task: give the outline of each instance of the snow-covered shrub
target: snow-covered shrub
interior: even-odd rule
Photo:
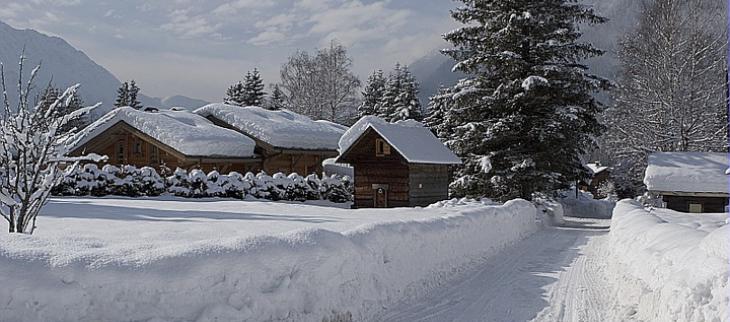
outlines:
[[[81,171],[77,172],[76,179],[76,195],[82,195],[103,196],[107,194],[106,177],[96,164],[92,163],[88,163],[82,167]]]
[[[206,188],[205,195],[209,197],[222,197],[226,196],[226,192],[222,185],[227,182],[226,176],[222,175],[217,171],[214,170],[208,173],[206,181]]]
[[[269,199],[274,200],[280,200],[287,199],[287,191],[292,184],[292,181],[284,173],[278,172],[272,176],[273,184],[273,189],[269,192],[271,193]]]
[[[320,190],[323,199],[338,203],[341,203],[349,201],[352,199],[352,195],[346,183],[344,183],[348,181],[338,177],[337,175],[333,175],[328,178],[322,178],[320,186]]]
[[[289,184],[286,189],[285,194],[287,200],[296,201],[304,201],[308,200],[308,198],[310,187],[305,180],[305,178],[301,176],[296,173],[291,173],[288,177]]]
[[[198,169],[193,169],[189,174],[188,180],[190,184],[190,196],[196,198],[201,198],[207,196],[207,191],[208,187],[207,183],[208,179],[207,175],[202,170]]]
[[[253,187],[250,194],[255,198],[276,200],[272,193],[275,189],[274,185],[273,178],[264,172],[260,172],[254,176],[251,172],[247,173],[245,178],[251,182]]]
[[[148,196],[158,196],[166,191],[166,186],[164,181],[154,168],[148,167],[143,167],[138,172],[139,176],[136,181],[140,183],[140,191],[143,195]]]
[[[603,182],[597,187],[597,191],[599,195],[603,197],[607,200],[614,201],[618,201],[618,197],[615,184],[614,185],[613,181],[608,180]]]
[[[173,175],[167,178],[168,192],[176,196],[183,197],[191,197],[191,186],[189,180],[187,171],[178,167],[173,173]]]
[[[231,172],[222,179],[221,186],[225,193],[225,196],[232,198],[236,198],[241,199],[245,198],[249,193],[252,186],[250,182],[244,178],[244,176],[237,172]]]
[[[314,174],[310,174],[304,179],[307,186],[307,197],[306,195],[307,200],[320,200],[322,197],[320,190],[321,181],[318,176]]]
[[[6,95],[0,107],[0,164],[4,172],[0,177],[0,216],[8,221],[8,232],[13,233],[25,233],[32,234],[36,227],[36,219],[52,192],[53,188],[63,182],[64,174],[62,167],[73,168],[78,166],[81,161],[101,162],[104,158],[93,154],[81,157],[68,157],[78,131],[76,127],[69,126],[90,112],[94,107],[73,108],[71,105],[79,85],[68,88],[62,94],[51,97],[46,96],[34,101],[30,98],[40,66],[33,69],[28,79],[22,79],[28,73],[23,69],[26,58],[25,53],[21,53],[18,72],[12,71],[14,75],[19,75],[17,96],[11,98]],[[0,91],[6,93],[10,92],[5,81],[5,69],[0,67]]]

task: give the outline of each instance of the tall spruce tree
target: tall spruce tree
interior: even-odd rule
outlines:
[[[244,87],[243,83],[239,81],[235,84],[230,86],[226,92],[226,96],[224,99],[224,103],[226,104],[238,106],[244,106],[244,100],[243,95],[244,91]]]
[[[142,104],[138,100],[138,95],[140,90],[133,79],[131,82],[124,82],[120,87],[117,92],[117,98],[114,105],[116,107],[122,107],[129,106],[138,109],[142,108]]]
[[[245,78],[245,82],[243,88],[243,102],[244,106],[261,106],[263,102],[265,95],[264,88],[264,84],[262,78],[258,69],[254,69],[253,72],[248,72]]]
[[[391,121],[404,120],[412,119],[420,122],[423,118],[422,106],[418,97],[419,90],[419,86],[415,78],[410,71],[407,66],[402,66],[400,71],[401,83],[401,89],[397,99],[398,99],[398,103],[395,108],[394,113],[391,117]]]
[[[382,70],[375,70],[369,77],[363,92],[362,91],[363,98],[362,102],[358,108],[358,117],[361,117],[369,115],[378,115],[378,111],[385,92],[386,84],[386,79]]]
[[[133,80],[129,83],[128,102],[128,106],[133,107],[131,108],[139,109],[143,107],[141,103],[138,99],[138,95],[140,90],[135,81]]]
[[[453,134],[452,119],[451,108],[453,104],[453,94],[449,88],[441,88],[437,94],[430,98],[429,103],[429,114],[424,120],[425,125],[428,126],[437,137],[448,144]]]
[[[285,95],[278,84],[273,84],[275,85],[271,85],[272,91],[271,95],[268,101],[268,104],[266,104],[266,108],[270,110],[280,110],[286,108],[286,99]]]
[[[378,116],[387,121],[393,120],[397,110],[403,109],[403,107],[399,98],[403,89],[403,74],[401,65],[397,63],[393,70],[389,75],[387,79],[385,88],[379,105],[377,110]]]
[[[596,15],[592,9],[575,0],[458,0],[464,4],[451,12],[453,17],[464,26],[446,34],[445,39],[453,44],[453,48],[443,51],[457,61],[455,68],[469,75],[452,89],[454,104],[448,113],[454,124],[450,145],[465,161],[452,188],[456,195],[485,196],[503,200],[519,197],[530,200],[534,192],[549,192],[566,187],[584,175],[581,158],[603,129],[596,116],[604,107],[592,97],[595,92],[608,88],[608,82],[588,72],[583,59],[602,55],[601,51],[589,44],[579,43],[580,34],[578,24],[601,24],[606,20]]]
[[[117,98],[114,105],[116,107],[124,107],[129,105],[129,83],[127,82],[123,82],[117,91]]]

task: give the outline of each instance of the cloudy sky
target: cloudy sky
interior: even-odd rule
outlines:
[[[240,78],[248,70],[258,66],[268,83],[276,81],[280,66],[292,52],[298,49],[310,50],[325,45],[332,39],[337,39],[349,48],[355,61],[355,71],[364,78],[374,68],[388,68],[396,62],[408,63],[443,45],[440,35],[456,26],[447,13],[456,3],[447,0],[149,0],[0,0],[0,20],[18,28],[32,28],[48,34],[60,36],[123,80],[135,78],[148,95],[162,97],[178,94],[214,101],[220,101],[227,85]]]

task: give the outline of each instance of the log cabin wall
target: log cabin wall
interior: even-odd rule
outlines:
[[[387,185],[387,207],[406,207],[410,205],[409,198],[409,167],[405,159],[392,147],[389,155],[376,156],[376,140],[382,138],[370,128],[350,150],[345,161],[354,167],[355,208],[371,208],[375,206],[375,190],[372,185]]]
[[[316,174],[318,175],[322,173],[322,164],[323,156],[318,154],[276,153],[265,156],[263,163],[263,167],[264,171],[272,175],[278,172],[289,174],[296,172],[297,173],[304,176],[311,174]]]
[[[451,173],[449,165],[437,165],[411,164],[409,167],[409,186],[410,206],[427,206],[436,202],[448,199],[448,189],[451,178]]]
[[[679,196],[665,195],[663,198],[667,208],[673,210],[681,212],[690,212],[690,204],[697,204],[701,205],[701,212],[706,213],[720,213],[725,212],[725,208],[728,204],[728,198],[724,197],[708,197],[686,196]]]
[[[139,168],[146,166],[153,167],[159,171],[162,164],[173,170],[179,167],[186,170],[201,169],[206,172],[214,170],[224,173],[235,171],[242,173],[249,172],[258,172],[263,168],[259,160],[238,159],[192,158],[185,156],[162,144],[143,135],[137,134],[135,129],[128,125],[121,123],[112,127],[91,140],[71,155],[79,155],[83,153],[95,153],[108,156],[107,162],[99,163],[100,168],[103,164],[122,165],[132,165]]]

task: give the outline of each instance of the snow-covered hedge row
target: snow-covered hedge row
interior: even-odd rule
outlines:
[[[610,270],[621,287],[617,289],[618,304],[625,307],[626,320],[649,321],[724,321],[730,315],[730,289],[728,282],[730,255],[730,226],[723,226],[710,233],[681,225],[667,222],[656,216],[636,202],[626,200],[618,203],[614,211],[610,233]]]
[[[257,174],[249,173],[243,174],[232,172],[226,175],[213,171],[207,174],[200,170],[187,171],[179,168],[167,177],[160,176],[154,168],[149,167],[137,168],[133,166],[118,167],[106,164],[101,170],[94,164],[87,164],[80,168],[72,168],[66,171],[64,181],[53,190],[55,195],[94,196],[115,195],[135,197],[140,196],[157,196],[168,193],[176,196],[198,198],[207,197],[254,198],[274,200],[284,200],[301,201],[322,199],[337,202],[345,202],[351,200],[352,186],[350,178],[336,176],[321,178],[315,175],[303,177],[295,173],[288,175],[280,173],[270,176],[262,172]]]
[[[450,278],[461,269],[496,254],[508,246],[534,233],[538,229],[535,207],[529,202],[518,200],[495,206],[477,205],[446,209],[422,209],[445,214],[434,218],[408,221],[394,221],[363,226],[342,233],[320,229],[296,231],[282,235],[220,240],[217,244],[201,243],[193,250],[180,254],[175,247],[160,248],[153,259],[136,264],[119,261],[105,261],[90,255],[63,265],[48,264],[43,258],[0,252],[0,296],[6,304],[0,305],[0,316],[8,320],[100,321],[113,320],[138,321],[368,321],[383,308],[425,292]],[[366,210],[353,210],[353,216],[367,215]]]
[[[563,215],[568,217],[589,218],[607,219],[611,218],[616,202],[611,200],[601,199],[595,199],[591,193],[587,192],[580,192],[577,198],[574,190],[569,190],[561,192],[561,198],[557,198],[563,209]]]

